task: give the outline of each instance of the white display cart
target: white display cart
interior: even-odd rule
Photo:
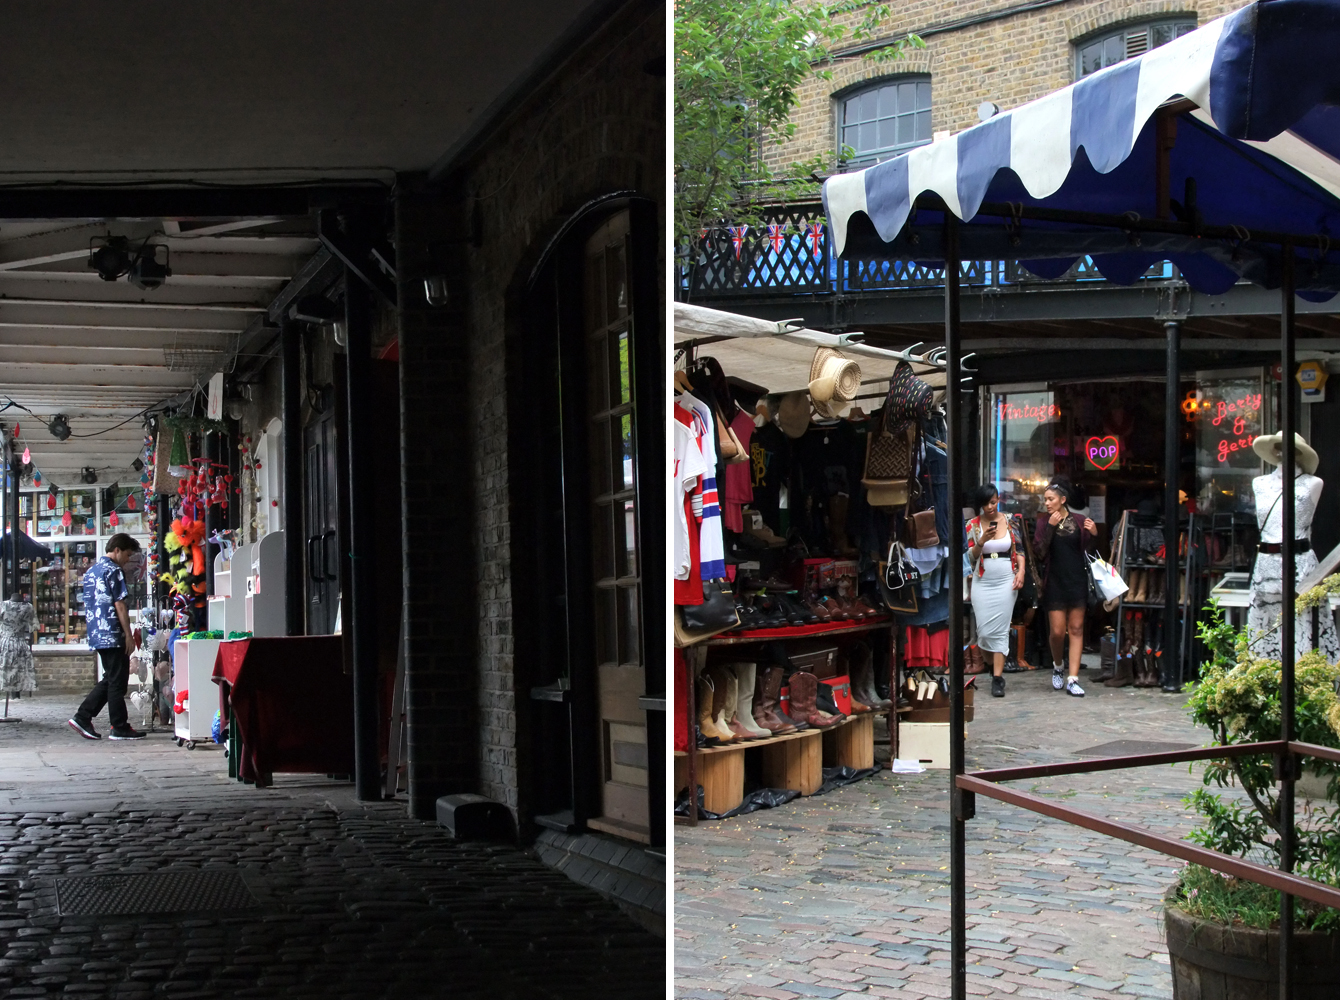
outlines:
[[[247,580],[244,600],[245,630],[258,637],[283,636],[287,634],[285,615],[286,591],[285,582],[284,531],[276,531],[266,535],[256,544],[245,547],[251,570]],[[240,553],[233,556],[234,574],[240,573],[243,564]]]
[[[178,745],[192,750],[197,741],[211,739],[213,719],[219,703],[218,686],[212,681],[213,671],[221,639],[179,639],[173,644],[173,691],[180,691],[184,685],[187,692],[184,711],[175,715],[174,736]]]

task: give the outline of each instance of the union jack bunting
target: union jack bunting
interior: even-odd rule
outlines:
[[[814,256],[817,257],[821,256],[822,244],[824,237],[824,227],[820,224],[811,224],[809,227],[808,239],[811,244]]]
[[[786,226],[783,224],[774,224],[768,225],[768,241],[774,253],[781,253],[786,243],[785,232]]]
[[[734,247],[735,255],[737,259],[741,256],[742,249],[749,226],[747,225],[742,225],[737,227],[733,226],[729,227],[732,243]]]

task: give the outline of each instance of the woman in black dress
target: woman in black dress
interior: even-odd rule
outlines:
[[[1087,604],[1089,567],[1085,555],[1097,530],[1092,519],[1078,517],[1069,511],[1068,502],[1074,491],[1068,480],[1056,478],[1044,490],[1044,512],[1036,520],[1033,544],[1040,565],[1042,580],[1040,607],[1048,613],[1053,664],[1052,686],[1056,690],[1065,689],[1070,696],[1083,697],[1085,693],[1078,681],[1083,642],[1084,616]],[[1067,677],[1063,651],[1067,634],[1069,638],[1069,668]]]

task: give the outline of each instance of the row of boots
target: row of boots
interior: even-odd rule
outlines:
[[[1102,643],[1101,671],[1098,678],[1106,687],[1119,688],[1128,686],[1157,687],[1161,685],[1164,628],[1161,619],[1151,614],[1147,619],[1143,611],[1126,610],[1123,619],[1123,639],[1120,650],[1116,650],[1115,643]]]
[[[1166,591],[1166,573],[1163,569],[1151,570],[1132,569],[1128,573],[1128,582],[1129,590],[1125,598],[1128,603],[1160,605],[1164,603]],[[1185,599],[1185,578],[1179,575],[1179,603]]]
[[[847,717],[837,708],[830,687],[808,672],[796,670],[787,677],[783,667],[741,662],[708,666],[697,680],[697,722],[704,746],[722,745],[783,735],[811,728],[830,728]],[[867,649],[863,660],[854,654],[852,658],[850,679],[853,715],[889,707],[889,701],[879,698],[873,687],[873,674]],[[785,711],[780,700],[783,681],[789,685],[789,708]]]

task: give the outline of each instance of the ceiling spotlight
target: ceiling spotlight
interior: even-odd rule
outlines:
[[[63,414],[57,414],[49,421],[48,428],[52,435],[62,442],[71,436],[71,431],[69,426],[67,417]]]
[[[81,472],[81,480],[87,484],[92,484],[97,482],[98,476],[97,470],[91,467],[84,467]]]
[[[110,236],[100,245],[94,246],[91,241],[88,266],[96,270],[101,278],[106,281],[115,281],[128,271],[134,259],[129,244],[128,238],[123,236]]]
[[[158,245],[150,246],[146,245],[140,249],[129,269],[128,282],[142,289],[158,289],[172,273],[169,265],[170,259],[169,247]],[[157,250],[164,250],[164,261],[159,263]]]

